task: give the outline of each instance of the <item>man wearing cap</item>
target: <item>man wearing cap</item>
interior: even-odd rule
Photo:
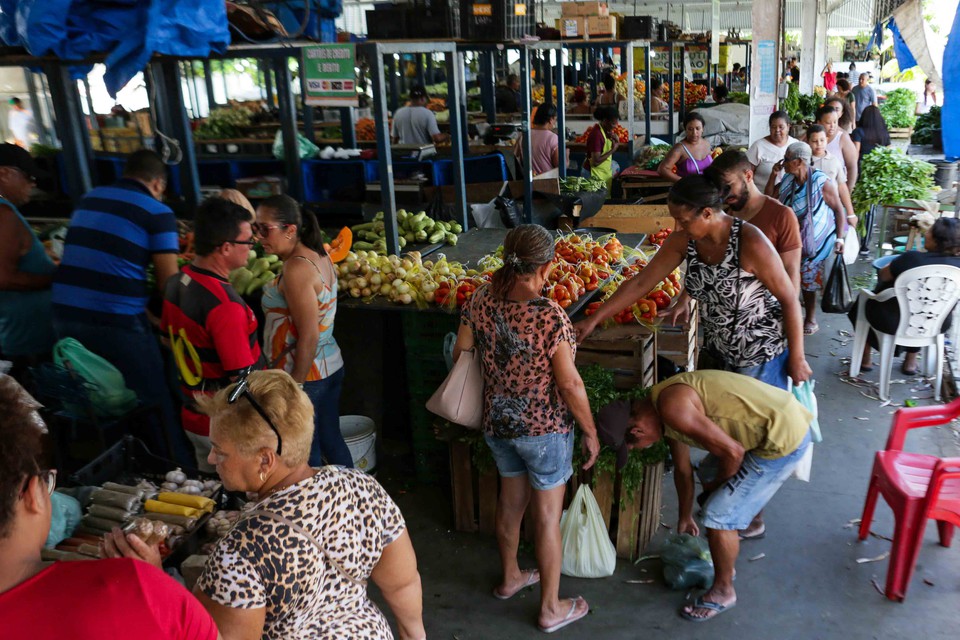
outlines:
[[[410,104],[398,109],[394,115],[391,135],[393,144],[438,144],[446,140],[448,136],[440,132],[435,114],[425,107],[428,102],[427,92],[423,87],[418,85],[411,89],[409,97]]]
[[[679,613],[686,619],[701,623],[733,607],[737,601],[733,581],[739,548],[739,530],[746,528],[793,472],[810,445],[809,428],[812,416],[790,393],[744,375],[722,371],[707,370],[678,374],[652,387],[648,399],[614,402],[600,410],[597,419],[598,435],[606,444],[618,447],[618,465],[625,465],[629,449],[649,447],[665,436],[675,464],[674,477],[678,495],[679,520],[676,532],[699,535],[699,527],[694,519],[695,484],[690,455],[690,446],[708,451],[696,470],[703,489],[697,500],[701,506],[700,519],[706,530],[716,574],[713,586],[692,604],[684,606]]]
[[[50,353],[54,340],[51,313],[50,287],[55,266],[44,247],[20,212],[18,207],[28,203],[39,172],[28,152],[19,146],[11,144],[0,144],[0,353],[15,364],[11,374],[23,383],[27,367],[37,364]]]

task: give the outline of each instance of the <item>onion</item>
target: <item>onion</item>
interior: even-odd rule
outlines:
[[[384,296],[388,295],[392,292],[393,288],[390,284],[386,283],[388,284],[383,284],[380,289],[380,294]]]
[[[361,290],[361,293],[362,297],[370,297],[372,294],[371,288],[366,287]]]
[[[351,287],[349,291],[351,297],[356,298],[357,298],[361,297],[361,290],[354,287]]]
[[[409,304],[412,302],[412,298],[410,294],[406,293],[404,293],[404,294],[400,296],[400,301],[404,304]]]
[[[378,286],[382,284],[382,276],[378,273],[374,273],[369,280],[370,285],[374,286]]]

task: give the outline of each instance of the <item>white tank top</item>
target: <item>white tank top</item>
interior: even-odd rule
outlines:
[[[840,176],[838,178],[839,180],[846,181],[847,176],[847,172],[841,146],[841,141],[843,134],[842,130],[838,130],[838,132],[833,139],[828,141],[826,148],[827,152],[840,160],[841,168]]]

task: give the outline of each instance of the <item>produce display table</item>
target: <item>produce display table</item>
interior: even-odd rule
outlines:
[[[632,168],[629,168],[620,174],[621,187],[623,191],[625,199],[630,199],[630,192],[656,188],[667,191],[674,183],[661,177],[656,171]]]
[[[879,227],[879,235],[877,241],[877,257],[883,256],[883,246],[888,237],[909,233],[909,220],[912,215],[924,211],[923,207],[914,202],[900,202],[895,204],[888,204],[883,206],[883,212]],[[956,217],[956,205],[940,204],[940,213],[945,217]]]

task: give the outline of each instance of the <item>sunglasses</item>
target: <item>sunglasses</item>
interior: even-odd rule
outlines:
[[[42,470],[27,477],[20,492],[21,499],[26,492],[30,479],[35,476],[40,478],[45,484],[48,495],[52,495],[56,487],[57,469],[50,469],[46,470]]]
[[[267,236],[272,230],[286,227],[289,225],[283,224],[270,224],[255,222],[250,225],[254,233],[259,236]]]
[[[249,370],[242,375],[228,396],[228,403],[233,404],[237,402],[240,397],[246,397],[251,405],[277,436],[278,444],[276,452],[279,457],[282,453],[282,439],[279,431],[260,404],[249,390],[248,380]]]

